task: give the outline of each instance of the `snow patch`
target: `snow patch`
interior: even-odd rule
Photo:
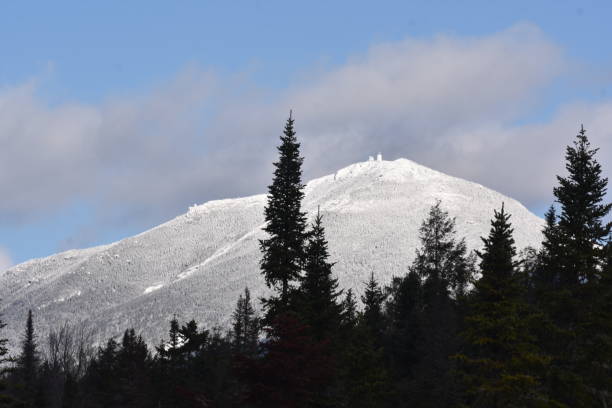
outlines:
[[[160,289],[165,285],[163,284],[156,284],[158,285],[151,286],[146,288],[143,293],[145,295],[153,292]]]

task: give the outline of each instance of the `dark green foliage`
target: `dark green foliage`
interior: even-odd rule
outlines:
[[[421,245],[417,252],[409,274],[402,278],[396,278],[388,289],[391,298],[387,305],[386,315],[390,321],[386,342],[389,348],[387,352],[388,359],[393,362],[394,385],[396,393],[396,403],[405,406],[428,406],[445,407],[455,406],[457,399],[457,390],[453,375],[454,361],[449,358],[457,352],[459,344],[457,333],[459,322],[459,301],[464,298],[468,284],[472,281],[474,265],[473,257],[468,256],[464,240],[456,240],[455,223],[438,201],[430,210],[420,229]]]
[[[352,289],[348,289],[344,298],[341,305],[342,309],[341,328],[351,329],[357,325],[358,317],[358,313],[356,300],[354,295]]]
[[[18,383],[19,396],[21,400],[27,403],[32,403],[36,394],[38,382],[37,374],[39,369],[40,361],[33,320],[32,311],[29,309],[27,318],[25,331],[21,345],[21,351],[16,361],[14,372],[14,381]]]
[[[383,313],[383,304],[385,300],[385,296],[379,284],[372,273],[366,285],[364,292],[361,298],[364,308],[361,318],[362,323],[369,332],[372,339],[377,347],[382,346],[382,338],[384,329],[385,321]]]
[[[482,252],[478,252],[482,276],[475,284],[474,292],[470,297],[463,335],[465,342],[464,350],[456,356],[460,364],[460,376],[466,392],[466,407],[512,407],[516,406],[533,407],[555,406],[545,395],[542,379],[549,360],[539,349],[533,331],[539,316],[533,312],[523,298],[523,289],[515,261],[516,251],[509,218],[502,205],[501,211],[495,211],[489,236],[483,239],[484,248]]]
[[[245,287],[244,296],[240,295],[237,302],[236,308],[232,316],[232,334],[231,332],[232,341],[235,352],[243,355],[252,356],[257,353],[258,341],[260,330],[260,322],[251,303],[249,289]]]
[[[117,371],[117,357],[119,345],[114,339],[109,339],[106,344],[98,349],[96,358],[92,361],[84,381],[86,390],[93,396],[91,403],[86,403],[86,406],[96,407],[97,406],[110,406],[115,403],[119,396],[119,388],[115,374]]]
[[[572,146],[567,147],[565,156],[567,177],[558,176],[559,184],[553,191],[560,210],[558,216],[552,207],[546,217],[545,238],[540,256],[540,263],[533,273],[533,284],[537,298],[537,303],[547,318],[547,329],[540,337],[540,341],[553,358],[547,377],[548,392],[567,405],[573,407],[598,405],[608,397],[612,391],[609,374],[604,373],[611,362],[607,320],[612,320],[612,309],[606,303],[609,282],[606,278],[606,246],[610,233],[611,226],[605,219],[611,210],[611,204],[603,204],[608,180],[602,176],[602,169],[595,157],[598,149],[592,149],[582,127]]]
[[[456,241],[455,220],[449,216],[448,212],[442,210],[440,200],[430,210],[429,215],[420,227],[420,234],[421,248],[417,250],[416,257],[412,268],[423,280],[432,282],[432,289],[448,291],[458,295],[464,294],[467,286],[471,281],[473,272],[473,266],[467,254],[466,244],[464,239]]]
[[[299,295],[299,313],[304,323],[308,325],[315,339],[332,341],[336,338],[338,329],[342,318],[342,308],[337,299],[342,294],[338,289],[338,283],[332,272],[333,264],[329,262],[328,244],[326,238],[321,216],[318,212],[309,235],[305,251],[304,275],[301,281]]]
[[[608,178],[603,178],[601,166],[594,157],[598,150],[591,148],[584,128],[582,128],[573,146],[568,146],[566,152],[566,169],[569,173],[567,177],[558,176],[559,186],[554,188],[554,194],[561,207],[558,223],[563,249],[560,277],[562,285],[574,285],[598,278],[598,269],[602,261],[602,248],[610,234],[612,224],[603,221],[612,208],[612,204],[602,204],[607,191]]]
[[[150,373],[152,361],[148,348],[141,336],[137,336],[133,328],[125,331],[120,344],[111,338],[104,347],[99,348],[97,356],[92,362],[84,381],[85,385],[85,394],[95,395],[95,398],[85,398],[84,405],[88,407],[106,406],[123,407],[146,407],[151,403],[151,395],[147,393],[151,390]],[[75,382],[70,374],[66,379],[64,400],[73,398],[70,391]]]
[[[387,344],[389,360],[393,369],[393,375],[404,383],[415,379],[414,367],[421,358],[417,353],[417,342],[421,327],[423,309],[422,286],[421,279],[414,273],[410,273],[402,278],[397,277],[392,280],[391,285],[387,288],[389,298],[385,306],[389,332]]]
[[[337,371],[341,381],[341,392],[337,402],[339,406],[362,408],[372,408],[385,406],[389,399],[389,378],[385,363],[383,349],[377,345],[370,329],[363,319],[363,314],[358,325],[351,330],[351,336],[343,344],[343,349],[339,352],[340,356],[341,366]]]
[[[241,367],[241,377],[250,385],[243,402],[255,407],[277,408],[293,408],[315,406],[315,403],[321,403],[321,396],[320,389],[331,381],[334,369],[329,348],[326,342],[317,341],[312,338],[307,327],[292,314],[280,315],[269,327],[265,328],[267,340],[261,344],[261,358],[243,359]],[[325,407],[327,402],[322,402]]]
[[[278,148],[279,158],[274,164],[275,168],[273,181],[268,190],[268,200],[265,209],[265,217],[266,225],[264,229],[269,237],[259,242],[262,254],[261,269],[267,285],[281,293],[265,301],[267,313],[266,317],[270,322],[275,315],[286,311],[289,306],[293,284],[299,281],[301,274],[304,255],[304,245],[306,237],[306,217],[300,206],[304,197],[301,166],[303,161],[299,151],[300,145],[297,141],[294,129],[294,121],[290,114],[281,139],[281,143]]]

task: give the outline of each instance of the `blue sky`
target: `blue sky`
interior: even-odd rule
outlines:
[[[289,107],[295,109],[298,131],[304,139],[307,178],[325,174],[381,150],[389,158],[404,156],[443,171],[479,182],[518,199],[539,215],[550,202],[554,177],[562,168],[562,148],[571,141],[580,123],[584,121],[594,143],[602,148],[600,159],[605,168],[612,157],[612,47],[612,1],[451,1],[217,2],[195,1],[168,2],[152,1],[18,2],[0,4],[0,112],[1,168],[0,186],[5,203],[0,205],[0,267],[71,248],[110,242],[149,228],[184,212],[189,205],[211,199],[263,192],[270,178],[275,142]]]

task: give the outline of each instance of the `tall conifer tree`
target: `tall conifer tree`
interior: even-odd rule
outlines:
[[[612,310],[601,302],[609,285],[605,275],[606,245],[612,226],[606,220],[612,205],[603,203],[607,190],[608,179],[602,176],[602,169],[595,157],[598,149],[592,148],[582,126],[572,145],[568,146],[565,153],[567,176],[557,176],[559,184],[553,191],[560,210],[558,216],[549,210],[543,248],[542,265],[536,270],[534,278],[536,282],[549,282],[541,292],[540,303],[551,323],[551,327],[542,339],[547,349],[554,356],[548,378],[550,393],[569,406],[588,406],[601,403],[601,396],[612,392],[609,385],[601,390],[603,377],[601,367],[611,366],[609,357],[612,346],[602,342],[606,332],[604,321],[612,319]],[[608,385],[612,378],[608,375]]]
[[[29,310],[26,323],[26,327],[21,346],[21,352],[17,360],[16,370],[20,381],[22,383],[24,392],[26,397],[34,397],[37,383],[37,377],[40,361],[39,353],[37,347],[33,321],[32,310]]]
[[[420,229],[421,246],[416,250],[416,257],[411,267],[410,274],[415,276],[406,278],[413,291],[420,298],[412,300],[420,302],[410,319],[411,328],[405,340],[411,343],[414,348],[403,356],[414,356],[410,374],[401,391],[406,396],[408,405],[431,406],[434,400],[437,407],[447,407],[454,406],[456,402],[456,386],[452,372],[454,364],[450,357],[458,352],[457,330],[458,326],[457,299],[463,297],[473,274],[473,257],[468,256],[465,241],[456,237],[455,220],[443,209],[439,200],[430,210]],[[415,277],[420,277],[422,283],[416,281]]]
[[[232,341],[235,352],[249,356],[254,356],[257,352],[258,340],[260,328],[260,322],[251,303],[250,292],[248,288],[245,288],[244,295],[240,295],[234,312],[232,316]]]
[[[523,407],[558,406],[547,399],[542,381],[548,359],[538,350],[532,327],[538,316],[529,307],[522,296],[522,289],[515,260],[516,252],[511,225],[509,221],[510,215],[505,212],[503,205],[501,211],[495,211],[488,238],[483,238],[484,250],[478,253],[481,260],[480,266],[482,277],[477,281],[469,303],[463,335],[466,343],[463,352],[456,356],[460,364],[461,378],[467,394],[466,406],[496,408],[519,406]]]
[[[438,290],[442,293],[448,293],[463,294],[472,277],[472,265],[467,253],[465,239],[456,240],[455,219],[450,217],[448,213],[441,208],[441,202],[439,201],[431,207],[428,216],[423,222],[419,230],[420,234],[421,247],[417,250],[415,260],[411,270],[418,274],[428,285],[431,290]]]
[[[361,318],[363,324],[370,332],[376,346],[378,348],[382,346],[382,338],[384,327],[383,305],[385,300],[385,296],[378,282],[375,278],[372,271],[370,278],[366,283],[366,287],[364,293],[361,298],[364,308]]]
[[[268,234],[267,238],[260,241],[260,248],[263,255],[260,265],[266,283],[269,287],[277,290],[278,295],[266,300],[264,305],[267,309],[266,317],[269,322],[275,316],[288,310],[290,294],[301,275],[304,256],[304,245],[306,237],[306,217],[301,207],[303,197],[304,197],[301,168],[303,159],[300,155],[300,143],[298,143],[294,129],[294,120],[290,112],[278,149],[279,159],[274,164],[275,169],[273,181],[268,190],[268,200],[265,209],[265,217],[266,225],[264,229]]]
[[[300,314],[303,318],[305,323],[309,325],[316,339],[321,340],[325,339],[332,340],[338,330],[342,317],[342,309],[337,299],[342,294],[338,289],[338,282],[332,271],[333,264],[329,262],[328,243],[326,239],[321,215],[318,211],[312,226],[305,251],[304,274],[300,287]]]

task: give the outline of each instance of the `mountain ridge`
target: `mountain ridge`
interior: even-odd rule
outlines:
[[[268,293],[259,272],[259,241],[263,236],[263,211],[267,195],[261,194],[247,197],[216,200],[190,207],[187,212],[142,233],[108,244],[90,248],[69,250],[47,257],[30,260],[10,268],[0,275],[0,310],[8,324],[8,338],[15,339],[21,332],[27,308],[32,307],[41,332],[60,325],[65,320],[80,321],[99,330],[100,339],[120,334],[124,329],[134,326],[141,329],[145,338],[154,343],[165,334],[168,320],[176,313],[183,319],[194,318],[207,326],[226,324],[239,293],[248,285],[255,297]],[[515,237],[518,247],[539,245],[543,220],[532,214],[519,202],[478,184],[447,175],[404,158],[393,161],[374,160],[352,164],[332,174],[311,180],[305,187],[304,208],[311,218],[315,210],[320,207],[337,275],[342,287],[361,291],[361,284],[372,270],[382,282],[388,282],[392,276],[406,272],[418,243],[418,229],[430,206],[440,199],[444,209],[457,218],[458,237],[465,236],[469,249],[480,248],[480,236],[487,234],[494,207],[498,209],[503,201],[515,222]]]

